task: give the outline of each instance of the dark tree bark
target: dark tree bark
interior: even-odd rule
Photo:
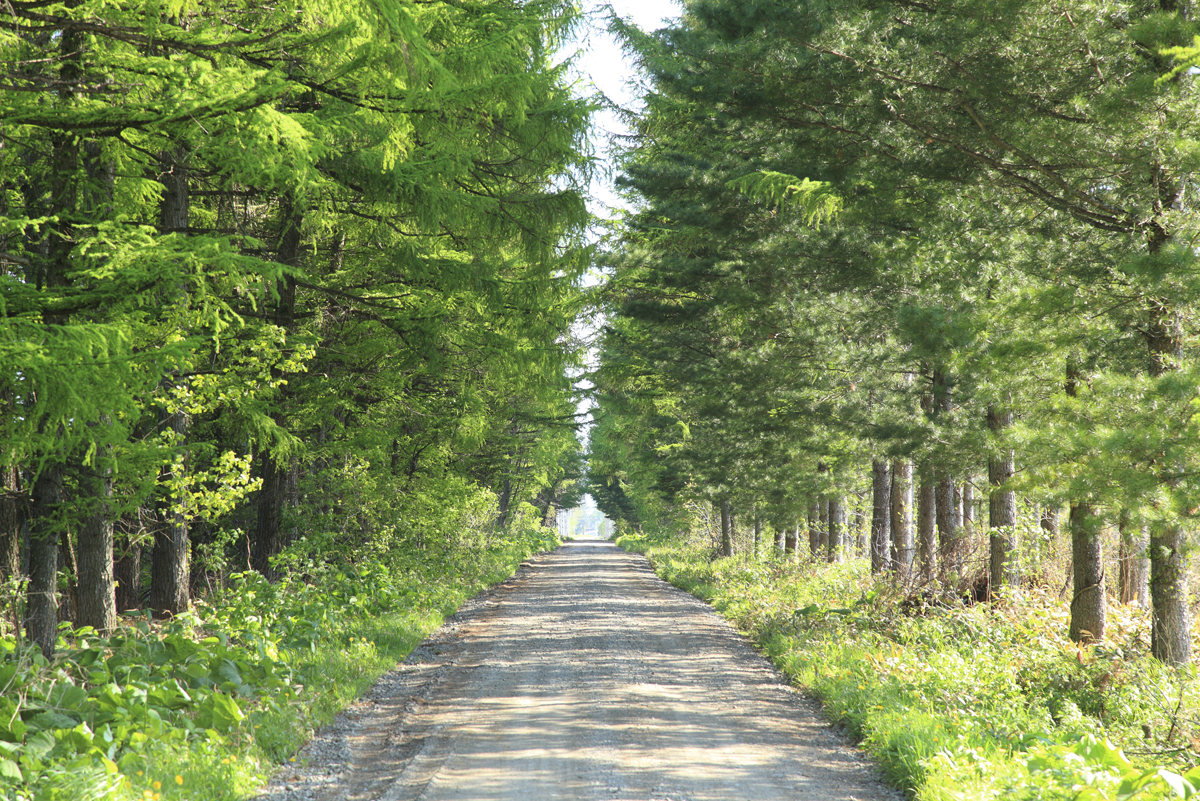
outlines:
[[[190,579],[188,523],[182,510],[171,507],[169,500],[163,498],[158,507],[151,571],[150,607],[157,616],[169,617],[187,610],[190,606]],[[185,440],[190,426],[190,417],[180,410],[167,418],[166,424],[178,434],[180,443]],[[172,477],[165,473],[164,478],[168,480]]]
[[[871,569],[873,573],[881,572],[890,566],[891,492],[892,477],[888,463],[881,459],[874,459],[872,465],[873,476],[872,487],[872,512],[870,545]]]
[[[15,465],[0,465],[0,581],[16,577],[20,571],[20,543],[23,520],[19,469]]]
[[[915,553],[913,524],[913,496],[912,463],[905,460],[895,460],[892,465],[891,516],[891,534],[895,568],[906,575],[911,572]]]
[[[1162,662],[1172,665],[1187,665],[1191,658],[1191,623],[1188,599],[1188,536],[1180,520],[1159,521],[1151,527],[1149,552],[1150,560],[1150,591],[1152,603],[1152,629],[1151,636],[1152,654]],[[1178,369],[1182,362],[1183,327],[1181,318],[1169,299],[1157,298],[1150,301],[1149,324],[1145,333],[1151,356],[1151,374],[1156,377]],[[1151,252],[1161,250],[1162,242],[1156,247],[1152,242]]]
[[[53,655],[57,633],[58,615],[57,576],[63,482],[63,464],[59,462],[44,464],[33,483],[29,525],[29,580],[25,628],[29,640],[39,646],[47,659]],[[78,198],[78,168],[80,164],[80,140],[74,132],[57,130],[50,133],[49,192],[48,216],[57,218],[44,238],[44,256],[33,271],[37,288],[69,286]],[[73,26],[62,28],[59,40],[61,63],[58,76],[64,88],[57,93],[57,102],[65,109],[74,99],[73,87],[82,77],[83,34]],[[69,315],[58,312],[46,312],[42,321],[50,325],[65,325]]]
[[[960,524],[955,494],[956,480],[947,473],[941,473],[936,488],[936,524],[938,535],[939,564],[943,575],[962,573],[959,561],[959,545],[958,541]]]
[[[1016,557],[1016,494],[1005,486],[1015,473],[1014,452],[1010,449],[1002,448],[988,462],[990,492],[989,501],[990,554],[990,592],[995,593],[999,588],[1013,586],[1019,582],[1019,568]],[[1012,410],[1002,410],[994,406],[988,406],[987,424],[994,436],[998,436],[1013,423]]]
[[[53,655],[58,622],[58,604],[57,581],[60,529],[58,520],[62,498],[63,472],[60,465],[48,464],[33,483],[29,547],[29,569],[30,573],[25,625],[27,639],[39,646],[47,659]]]
[[[114,536],[110,505],[112,493],[112,474],[109,466],[101,464],[93,468],[84,465],[80,479],[80,491],[86,491],[90,507],[79,532],[78,565],[79,574],[77,623],[81,626],[90,626],[103,634],[109,634],[116,626],[116,601],[114,585]]]
[[[827,558],[830,563],[845,561],[846,556],[846,513],[843,496],[838,495],[830,497],[828,501],[828,535]]]
[[[279,464],[279,455],[266,447],[258,456],[263,482],[258,494],[257,522],[253,560],[255,569],[273,582],[277,577],[270,560],[283,551],[285,536],[281,528],[282,512],[288,489],[288,464]],[[303,213],[289,192],[282,200],[278,261],[288,267],[299,267]],[[296,301],[296,282],[294,276],[288,275],[277,283],[278,298],[274,315],[274,324],[290,333],[295,323]],[[507,523],[508,507],[512,493],[511,482],[507,478],[501,500],[497,527],[503,529]],[[277,405],[283,404],[285,393],[281,390]],[[276,413],[276,423],[282,422],[282,414]]]
[[[123,546],[115,562],[114,571],[117,585],[115,599],[117,613],[140,608],[142,585],[142,547],[138,539],[142,529],[139,521],[131,515],[122,518],[122,528],[125,533]]]
[[[936,574],[936,528],[935,524],[936,514],[936,494],[937,486],[934,481],[923,478],[919,481],[917,495],[917,530],[918,552],[917,557],[921,578],[925,581],[932,581]]]
[[[1069,525],[1071,535],[1073,563],[1073,594],[1070,610],[1069,637],[1076,642],[1093,642],[1103,639],[1106,623],[1106,603],[1099,519],[1094,515],[1090,504],[1080,501],[1070,504]]]

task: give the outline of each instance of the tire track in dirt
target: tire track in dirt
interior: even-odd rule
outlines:
[[[779,801],[783,799],[895,801],[903,796],[879,783],[875,769],[822,720],[817,704],[795,692],[743,637],[701,602],[655,577],[645,558],[622,552],[609,542],[574,541],[526,565],[515,577],[473,601],[375,687],[370,696],[318,736],[301,754],[302,768],[285,769],[260,799],[331,801],[541,801],[545,799],[598,799],[624,801]]]

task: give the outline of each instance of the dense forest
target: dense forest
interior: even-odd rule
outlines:
[[[672,26],[649,33],[615,17],[610,24],[645,76],[614,166],[630,210],[611,223],[602,247],[590,245],[591,112],[562,53],[581,11],[558,0],[254,3],[11,0],[0,17],[0,796],[19,798],[244,798],[318,726],[473,592],[596,515],[564,514],[590,492],[602,512],[671,579],[724,607],[799,681],[815,689],[917,797],[1017,797],[1132,797],[1143,790],[1187,796],[1200,787],[1200,693],[1193,679],[1194,535],[1200,505],[1197,212],[1200,21],[1184,0],[830,0],[689,0]],[[581,315],[602,320],[586,461],[580,438]],[[1105,737],[1179,773],[1141,773]],[[581,277],[599,263],[604,285],[586,291]]]
[[[1197,68],[1200,29],[1191,3],[914,0],[801,3],[692,0],[674,24],[650,33],[615,18],[611,24],[646,76],[640,113],[629,113],[619,180],[631,209],[612,232],[603,257],[608,268],[588,467],[588,490],[618,526],[622,546],[647,553],[659,574],[716,606],[862,743],[895,782],[917,799],[1082,799],[1189,798],[1200,793],[1200,690],[1194,677],[1195,535],[1200,499],[1200,374],[1197,362]]]
[[[87,790],[78,786],[87,763],[141,778],[148,762],[121,762],[147,739],[130,722],[139,679],[155,718],[177,722],[185,740],[236,733],[243,709],[280,685],[276,648],[295,640],[300,620],[320,630],[341,607],[367,613],[380,593],[422,593],[422,571],[487,573],[489,554],[518,552],[553,536],[555,509],[577,503],[583,464],[570,371],[581,359],[569,327],[584,301],[577,280],[590,263],[583,192],[592,165],[587,130],[592,104],[579,96],[559,51],[579,11],[557,0],[408,3],[332,2],[288,4],[66,0],[6,4],[0,23],[0,553],[6,662],[0,669],[0,783],[23,780],[35,797],[98,797],[109,790],[103,768]],[[217,646],[184,645],[197,601],[224,598],[248,605],[222,625],[200,608]],[[67,684],[112,696],[102,713],[63,690]],[[224,651],[240,641],[258,662]],[[135,637],[118,617],[143,621]],[[181,689],[155,700],[162,683]]]
[[[1189,550],[1200,500],[1196,343],[1197,105],[1193,72],[1197,26],[1190,4],[1173,2],[913,2],[749,3],[690,2],[678,24],[652,34],[614,23],[648,77],[644,114],[631,116],[620,180],[634,208],[613,238],[591,460],[591,489],[603,511],[630,530],[692,526],[698,514],[720,520],[717,553],[732,555],[737,530],[834,561],[868,552],[875,571],[898,571],[936,592],[986,600],[1022,583],[1059,584],[1059,538],[1069,542],[1070,637],[1079,643],[1104,639],[1108,602],[1140,602],[1152,609],[1151,652],[1166,664],[1185,665],[1193,658]]]

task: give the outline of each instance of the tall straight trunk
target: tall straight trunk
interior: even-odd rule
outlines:
[[[25,628],[28,639],[40,647],[47,659],[53,655],[57,633],[58,615],[57,574],[64,472],[61,462],[49,462],[42,466],[32,488],[29,527],[29,580],[27,595]],[[34,270],[37,289],[69,286],[75,237],[74,226],[78,203],[78,169],[80,162],[80,140],[75,132],[59,130],[50,134],[48,216],[57,219],[45,229],[43,256]],[[75,98],[73,87],[83,76],[82,62],[83,44],[81,31],[74,27],[64,27],[59,34],[60,65],[58,77],[62,87],[56,93],[55,103],[61,110],[71,106]],[[44,324],[61,326],[68,323],[70,317],[64,312],[48,311],[42,315]]]
[[[960,574],[958,532],[960,525],[955,489],[956,481],[949,473],[943,472],[939,477],[936,489],[936,525],[938,533],[938,541],[939,563],[943,574]]]
[[[1016,494],[1005,486],[1015,473],[1014,451],[1010,448],[1000,447],[997,452],[988,462],[989,483],[991,487],[989,503],[990,555],[990,590],[993,594],[1002,587],[1015,586],[1019,581],[1019,570],[1016,553]],[[999,438],[1007,428],[1012,425],[1013,417],[1012,411],[989,405],[987,412],[987,424],[994,437]]]
[[[78,608],[77,621],[80,626],[90,626],[103,634],[109,634],[116,626],[116,601],[114,583],[114,532],[110,506],[113,485],[111,468],[103,463],[93,468],[84,467],[80,479],[80,489],[88,495],[90,509],[79,531],[78,554]]]
[[[753,556],[757,558],[759,554],[762,535],[762,517],[756,513],[754,516],[753,529],[753,548],[752,552]]]
[[[923,478],[918,482],[917,499],[917,558],[921,578],[925,581],[931,581],[936,573],[936,499],[937,484],[928,478]]]
[[[821,509],[819,500],[815,500],[808,506],[807,519],[807,531],[809,543],[809,556],[816,557],[820,551],[821,535],[821,526],[820,517]]]
[[[1148,563],[1146,555],[1148,544],[1145,534],[1145,530],[1133,524],[1128,509],[1123,509],[1120,514],[1118,523],[1119,535],[1119,596],[1122,604],[1136,604],[1142,608],[1149,608]]]
[[[159,504],[156,517],[151,572],[150,608],[160,617],[170,617],[187,610],[190,606],[190,582],[188,522],[184,510],[173,505],[169,499],[162,499]],[[190,417],[181,410],[166,417],[166,423],[178,436],[179,443],[185,441],[191,424]],[[164,479],[168,481],[173,477],[164,473]]]
[[[798,536],[799,532],[798,527],[788,527],[783,530],[784,544],[784,553],[790,557],[793,562],[796,557],[798,549]]]
[[[773,543],[775,553],[779,555],[786,553],[786,537],[784,527],[775,527]]]
[[[880,458],[872,461],[872,511],[870,545],[871,569],[873,573],[878,573],[888,568],[889,564],[891,507],[891,473],[888,463]]]
[[[730,502],[727,497],[723,497],[720,502],[721,524],[721,532],[720,555],[724,557],[731,557],[733,554],[732,521]]]
[[[913,525],[913,486],[912,463],[906,460],[895,460],[892,465],[891,516],[890,524],[895,568],[906,575],[911,572],[915,553]]]
[[[33,483],[29,546],[29,578],[25,626],[27,639],[39,646],[47,659],[53,655],[58,623],[58,605],[57,582],[60,530],[57,518],[62,501],[63,473],[61,465],[52,463],[43,468]]]
[[[23,516],[19,499],[20,488],[20,473],[16,464],[0,465],[0,581],[16,577],[20,571],[20,542]]]
[[[1188,584],[1188,537],[1180,519],[1155,522],[1150,530],[1150,592],[1152,603],[1151,651],[1155,658],[1170,665],[1187,665],[1191,658],[1191,625]],[[1170,299],[1156,298],[1149,302],[1149,324],[1145,332],[1151,356],[1151,375],[1160,377],[1181,367],[1183,355],[1183,329],[1181,316]],[[1165,242],[1152,243],[1151,252],[1157,252]],[[1167,471],[1174,471],[1177,465],[1165,465]],[[1163,482],[1173,486],[1173,478]]]
[[[829,500],[827,496],[821,495],[818,500],[818,550],[814,555],[818,556],[828,551],[829,543],[830,519],[829,510]]]
[[[847,542],[846,533],[846,514],[844,496],[836,495],[830,497],[828,503],[828,537],[827,558],[830,563],[844,561],[846,557]]]
[[[1069,525],[1071,534],[1073,565],[1073,594],[1070,610],[1069,637],[1076,642],[1089,642],[1102,640],[1106,625],[1106,599],[1099,520],[1093,513],[1090,503],[1077,501],[1070,504]]]
[[[967,531],[967,536],[970,536],[975,524],[974,489],[971,483],[968,481],[963,483],[961,490],[962,524]]]
[[[254,568],[272,581],[278,578],[270,560],[281,553],[285,545],[285,532],[281,530],[282,513],[287,494],[289,465],[283,457],[267,448],[258,455],[263,481],[258,493],[253,562]],[[283,265],[293,268],[299,267],[302,238],[303,213],[290,192],[284,194],[281,205],[280,232],[277,249],[277,258]],[[277,283],[277,300],[273,323],[289,335],[295,324],[297,287],[294,275],[287,275]],[[506,480],[496,527],[503,529],[507,523],[508,507],[511,496],[511,482]],[[276,401],[276,408],[281,407],[286,397],[285,386]],[[277,423],[283,424],[282,412],[277,411],[274,416]]]
[[[159,180],[163,187],[159,218],[161,231],[165,233],[178,232],[186,233],[189,227],[190,207],[190,198],[186,148],[180,145],[170,150],[163,151],[159,158]]]
[[[131,515],[122,518],[124,524],[122,528],[127,532],[124,537],[125,541],[115,560],[114,571],[116,582],[115,604],[117,613],[140,608],[142,585],[142,546],[133,532],[140,531],[140,523]]]

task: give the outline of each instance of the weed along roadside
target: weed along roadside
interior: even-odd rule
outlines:
[[[473,594],[510,576],[526,557],[557,545],[547,529],[531,527],[472,554],[457,553],[453,560],[429,556],[400,563],[367,558],[353,568],[309,567],[272,584],[254,572],[235,577],[226,592],[167,622],[132,615],[109,638],[64,625],[53,660],[44,658],[39,649],[3,639],[0,680],[0,798],[93,801],[97,799],[238,799],[252,796],[279,764],[287,762],[313,731],[362,694]]]
[[[995,605],[910,604],[902,587],[871,576],[865,559],[832,564],[744,556],[712,560],[710,549],[669,537],[658,538],[621,536],[619,546],[647,555],[658,575],[708,602],[754,640],[781,670],[824,703],[828,716],[854,734],[895,783],[919,799],[1145,799],[1191,797],[1200,785],[1200,769],[1194,769],[1200,693],[1192,670],[1176,671],[1149,657],[1145,614],[1123,608],[1113,610],[1105,645],[1081,646],[1066,639],[1067,603],[1037,592],[1024,590]]]

